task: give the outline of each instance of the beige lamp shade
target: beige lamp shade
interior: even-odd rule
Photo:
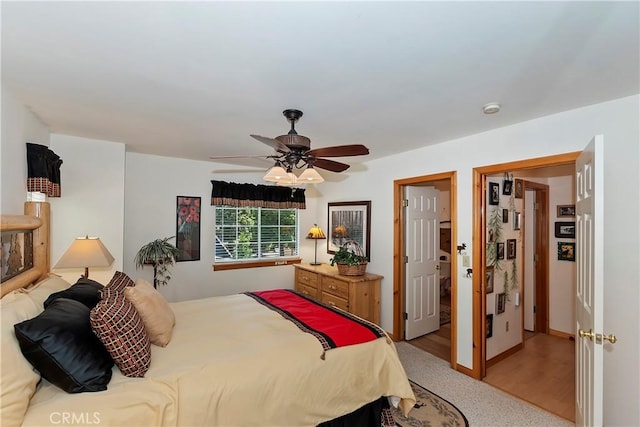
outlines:
[[[114,258],[98,237],[87,237],[76,238],[54,267],[54,269],[61,268],[85,268],[85,272],[84,277],[88,277],[88,267],[108,267],[113,263]]]

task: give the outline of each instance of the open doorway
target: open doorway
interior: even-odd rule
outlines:
[[[563,155],[474,169],[475,192],[474,197],[474,271],[482,271],[474,277],[474,313],[474,375],[501,389],[572,421],[575,410],[575,367],[573,333],[575,326],[575,263],[561,261],[556,249],[562,243],[576,243],[568,238],[554,238],[554,229],[560,224],[569,224],[568,218],[558,218],[557,206],[570,206],[575,198],[575,160],[579,152]],[[509,207],[502,210],[502,199],[492,203],[490,189],[498,187],[502,191],[505,179],[513,177],[515,188],[520,188],[519,200],[507,199]],[[507,231],[498,239],[492,240],[496,234],[494,217],[498,210],[505,212]],[[492,245],[506,245],[505,252],[513,252],[507,267],[496,261],[496,251]],[[505,279],[489,287],[487,278],[503,274]]]
[[[424,312],[431,317],[437,309],[437,316],[435,330],[428,334],[426,338],[420,338],[423,344],[420,348],[448,361],[454,368],[456,364],[456,276],[451,273],[456,271],[456,257],[452,255],[455,250],[456,226],[456,176],[455,171],[394,181],[394,200],[397,208],[394,213],[394,325],[393,336],[395,340],[404,340],[407,335],[408,312],[411,312],[414,296],[407,293],[406,288],[408,277],[414,277],[407,274],[409,259],[407,247],[411,231],[407,224],[408,196],[412,191],[428,187],[442,195],[438,200],[436,227],[430,228],[431,233],[425,232],[427,242],[419,242],[431,246],[429,259],[434,265],[422,280],[429,283],[428,288],[433,298],[428,304],[437,303],[433,308]]]

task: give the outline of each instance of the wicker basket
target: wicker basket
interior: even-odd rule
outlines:
[[[364,275],[366,272],[367,263],[362,263],[358,265],[337,264],[338,271],[340,275],[351,276],[357,276]]]

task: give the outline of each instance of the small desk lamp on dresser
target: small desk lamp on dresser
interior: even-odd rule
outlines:
[[[314,225],[310,230],[307,236],[307,239],[312,239],[315,241],[314,262],[309,264],[314,265],[320,265],[321,263],[317,261],[317,241],[321,239],[326,239],[326,237],[324,233],[320,227],[315,224]]]

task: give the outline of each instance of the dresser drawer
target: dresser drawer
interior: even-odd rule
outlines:
[[[313,288],[317,288],[318,278],[318,273],[311,272],[301,269],[296,269],[296,283],[302,284],[313,287]]]
[[[348,300],[348,293],[349,285],[347,282],[330,277],[325,276],[320,279],[322,284],[321,289],[323,293],[328,293],[334,295],[343,299]]]
[[[305,284],[299,282],[297,283],[296,284],[296,291],[297,291],[304,295],[312,298],[317,300],[318,298],[318,292],[316,288],[314,287],[309,286]]]
[[[322,296],[321,300],[322,302],[331,306],[339,308],[345,311],[349,311],[349,305],[347,300],[336,296],[330,293],[322,292]]]

